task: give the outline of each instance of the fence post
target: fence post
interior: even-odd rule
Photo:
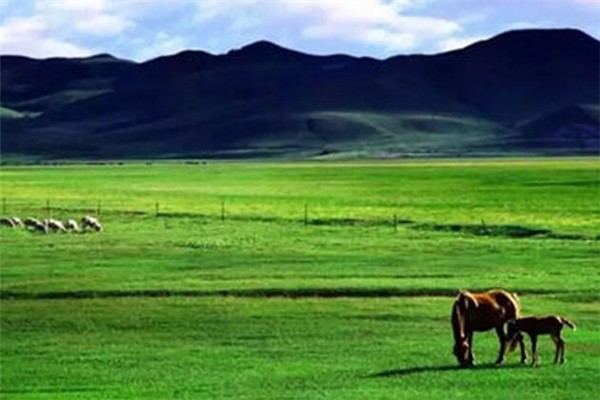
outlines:
[[[47,198],[46,201],[46,211],[47,217],[50,217],[51,216],[50,211],[50,199]]]
[[[155,205],[155,217],[158,217],[159,215],[159,206],[160,208],[159,202],[156,202]]]
[[[2,214],[5,215],[7,214],[7,204],[6,197],[3,197],[2,200]]]
[[[304,224],[305,226],[308,225],[308,205],[309,204],[305,203],[304,208]]]
[[[394,232],[397,232],[397,228],[398,224],[397,214],[394,214],[393,219]]]
[[[481,224],[484,234],[489,234],[489,231],[484,220],[482,218],[481,220]]]
[[[224,221],[225,219],[225,203],[223,200],[221,203],[221,221]]]
[[[101,213],[101,200],[98,200],[96,213],[97,217],[100,217]]]

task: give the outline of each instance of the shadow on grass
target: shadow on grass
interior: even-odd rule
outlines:
[[[403,376],[413,375],[431,372],[465,371],[470,371],[472,372],[477,371],[509,369],[525,368],[527,365],[519,364],[509,364],[501,366],[491,363],[487,364],[484,364],[470,368],[465,368],[458,365],[421,366],[410,367],[406,368],[396,369],[378,372],[364,376],[368,378],[405,377]]]
[[[346,287],[314,288],[308,287],[306,288],[266,288],[219,290],[175,290],[171,289],[123,290],[86,290],[39,292],[13,291],[0,290],[0,299],[44,300],[55,299],[86,299],[109,298],[144,297],[150,298],[157,297],[202,297],[215,296],[249,298],[289,298],[293,299],[312,298],[381,298],[404,297],[451,297],[456,295],[456,289],[452,288],[414,289],[392,288],[350,288]],[[521,294],[558,294],[564,292],[531,289],[518,291]]]

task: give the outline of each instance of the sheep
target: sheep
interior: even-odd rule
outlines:
[[[14,223],[16,227],[24,227],[24,225],[22,221],[19,217],[12,217],[11,219]]]
[[[37,225],[43,223],[37,219],[32,217],[27,217],[23,222],[26,227],[30,227],[33,228]]]
[[[53,219],[48,219],[44,221],[44,222],[48,229],[49,230],[58,232],[58,231],[62,232],[66,232],[67,230],[61,221],[60,221]]]
[[[98,220],[99,219],[89,216],[84,216],[81,221],[81,226],[83,231],[84,230],[89,227],[89,228],[94,230],[98,232],[102,232],[103,228],[101,224]]]
[[[11,228],[15,228],[16,226],[16,225],[12,218],[0,218],[0,225],[6,226]]]
[[[72,219],[70,219],[66,221],[64,225],[67,230],[74,231],[79,231],[79,229],[78,225],[76,221]]]
[[[48,234],[48,227],[46,224],[39,221],[34,221],[32,225],[29,225],[34,231],[46,234],[47,232]]]

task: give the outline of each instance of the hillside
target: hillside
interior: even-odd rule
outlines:
[[[138,64],[103,54],[88,58],[39,60],[16,56],[0,56],[2,153],[81,158],[200,157],[325,157],[435,155],[536,154],[598,154],[600,42],[578,30],[566,30],[528,30],[507,32],[457,51],[425,56],[398,56],[383,60],[338,55],[324,56],[308,55],[262,41],[219,55],[191,50]]]

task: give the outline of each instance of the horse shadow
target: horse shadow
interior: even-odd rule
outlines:
[[[365,378],[376,378],[397,377],[401,377],[432,372],[444,372],[467,371],[475,372],[476,371],[482,371],[496,369],[510,369],[523,368],[526,366],[522,364],[511,364],[499,366],[493,363],[489,363],[476,366],[469,368],[462,367],[458,365],[419,366],[389,370],[373,373],[365,376]]]

